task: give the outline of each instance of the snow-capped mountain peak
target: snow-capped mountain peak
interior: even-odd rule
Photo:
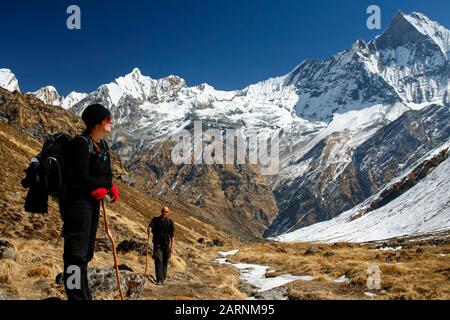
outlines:
[[[428,36],[440,47],[444,54],[446,54],[447,58],[450,58],[450,31],[438,23],[429,19],[428,17],[420,13],[414,12],[409,15],[404,15],[404,18],[407,20],[421,33]]]
[[[16,90],[20,92],[19,84],[17,79],[10,69],[0,69],[0,87],[4,88],[10,91],[14,91]]]
[[[88,96],[89,95],[85,93],[81,93],[73,91],[72,91],[62,100],[61,107],[62,107],[67,110],[71,108],[74,105],[82,100]]]
[[[87,97],[87,93],[81,93],[73,91],[69,93],[66,97],[59,95],[58,90],[53,86],[49,85],[34,92],[30,92],[29,94],[33,95],[45,103],[50,105],[59,106],[63,108],[68,110],[74,105],[82,100]]]
[[[409,15],[399,11],[393,19],[389,26],[383,34],[376,38],[376,43],[378,48],[383,49],[387,46],[392,47],[398,47],[408,45],[408,43],[414,42],[419,43],[427,39],[439,48],[447,60],[450,56],[450,31],[440,24],[432,20],[420,13],[414,12]]]
[[[62,100],[62,98],[54,86],[48,85],[34,92],[28,93],[35,96],[45,103],[50,105],[61,106]]]
[[[138,68],[134,68],[129,74],[116,79],[111,83],[104,86],[106,87],[102,89],[108,91],[112,104],[117,104],[123,96],[127,96],[140,101],[163,101],[169,93],[175,94],[180,90],[186,86],[185,80],[179,77],[171,75],[158,80],[152,78],[147,76],[144,76]]]

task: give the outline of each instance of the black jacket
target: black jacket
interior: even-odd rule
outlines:
[[[110,161],[109,148],[106,141],[102,140],[97,146],[99,150],[95,150],[92,140],[87,136],[76,136],[65,146],[64,155],[65,162],[64,169],[65,182],[60,200],[60,205],[68,203],[81,197],[89,199],[93,199],[89,194],[94,190],[101,187],[108,189],[112,188],[112,174]],[[35,213],[48,213],[48,196],[40,176],[40,168],[38,162],[32,162],[29,167],[25,170],[26,176],[22,181],[22,186],[29,189],[25,202],[25,211]]]
[[[65,191],[62,197],[65,202],[82,197],[91,197],[90,193],[94,190],[102,187],[108,189],[112,188],[112,174],[110,160],[109,149],[107,143],[103,140],[97,145],[100,152],[94,150],[93,142],[88,136],[75,136],[70,142],[65,152],[66,164],[66,174],[68,178],[64,189]]]
[[[153,243],[160,245],[169,245],[170,241],[170,238],[174,237],[174,224],[172,219],[168,218],[164,220],[159,216],[152,219],[149,226],[152,230],[153,238]]]
[[[48,213],[48,195],[45,191],[43,184],[40,178],[39,163],[33,161],[27,169],[25,170],[26,176],[21,182],[22,186],[25,188],[29,188],[25,201],[25,211],[35,213]]]

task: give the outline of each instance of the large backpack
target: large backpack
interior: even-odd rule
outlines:
[[[65,170],[64,166],[65,162],[64,155],[66,145],[74,138],[66,133],[57,133],[46,140],[43,145],[41,152],[37,156],[33,158],[29,167],[24,171],[27,173],[26,177],[22,181],[22,185],[26,188],[38,185],[43,193],[60,198],[65,177]]]

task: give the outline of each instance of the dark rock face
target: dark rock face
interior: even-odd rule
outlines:
[[[16,258],[16,253],[15,248],[10,242],[2,240],[0,240],[0,259],[10,259],[15,260]]]
[[[365,142],[355,150],[353,160],[355,164],[357,177],[360,185],[365,195],[371,195],[382,187],[398,175],[402,169],[409,167],[421,157],[448,140],[450,136],[450,109],[447,107],[432,105],[422,110],[406,112],[403,116],[379,130],[375,135]]]
[[[294,230],[322,221],[328,220],[353,207],[375,193],[407,169],[412,170],[413,175],[392,189],[388,190],[380,202],[373,204],[375,208],[383,205],[407,190],[425,176],[444,159],[444,155],[439,155],[413,169],[414,164],[422,157],[450,139],[450,107],[433,105],[424,109],[416,111],[408,111],[396,120],[384,126],[363,143],[353,150],[351,160],[339,176],[332,178],[336,167],[331,165],[323,170],[318,170],[319,165],[327,158],[329,149],[345,140],[345,133],[336,133],[326,138],[302,157],[299,162],[310,161],[311,165],[306,173],[296,178],[288,184],[282,184],[274,190],[280,212],[264,235],[271,236]]]
[[[371,53],[367,45],[361,39],[341,54],[335,55],[326,60],[312,60],[302,63],[286,80],[286,85],[296,85],[300,94],[300,98],[295,108],[296,113],[299,117],[313,121],[330,121],[335,113],[343,113],[353,110],[361,109],[379,103],[393,103],[401,100],[393,88],[385,81],[381,75],[367,71],[366,63]]]
[[[419,103],[430,101],[435,97],[439,90],[430,83],[445,84],[448,80],[448,60],[445,53],[433,39],[419,31],[401,12],[395,16],[388,29],[381,35],[369,44],[371,51],[379,51],[379,65],[381,73],[391,74],[394,73],[401,75],[395,79],[390,79],[390,84],[395,86],[398,92],[405,97],[405,93],[408,92],[408,101]],[[392,53],[398,48],[408,50],[408,55],[402,59]],[[420,14],[413,13],[410,15],[414,20],[425,22]],[[407,73],[402,74],[406,67],[409,69]]]

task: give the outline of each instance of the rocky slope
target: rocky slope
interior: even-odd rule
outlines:
[[[155,197],[182,203],[188,207],[190,212],[199,212],[203,218],[212,223],[220,226],[237,237],[252,236],[257,238],[273,219],[277,211],[274,199],[265,177],[261,176],[257,167],[250,165],[176,165],[171,161],[171,150],[174,143],[167,142],[154,146],[150,149],[146,149],[130,162],[128,169],[136,175],[136,187]]]
[[[410,235],[426,235],[431,238],[435,234],[450,229],[450,190],[448,177],[450,172],[449,143],[432,151],[415,164],[412,170],[393,180],[373,196],[366,199],[363,203],[331,220],[320,223],[285,234],[274,239],[281,241],[307,241],[336,242],[341,241],[362,242],[395,238]]]
[[[271,226],[266,232],[266,235],[276,235],[293,230],[335,217],[343,211],[349,210],[379,190],[406,170],[409,170],[414,163],[428,152],[446,143],[450,138],[450,110],[448,106],[431,105],[423,110],[409,110],[395,120],[373,132],[364,132],[371,137],[363,137],[363,142],[358,144],[358,135],[351,131],[335,132],[323,139],[296,161],[291,166],[297,168],[296,177],[291,176],[291,168],[281,173],[284,177],[279,188],[277,185],[275,195],[280,212]]]

